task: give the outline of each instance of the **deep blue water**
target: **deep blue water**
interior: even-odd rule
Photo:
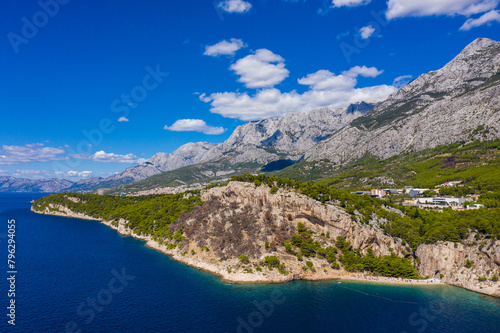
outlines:
[[[41,196],[30,194],[0,194],[0,269],[3,277],[0,281],[0,332],[189,332],[461,332],[500,332],[500,300],[451,286],[411,287],[342,282],[294,282],[276,285],[230,285],[211,275],[186,266],[144,246],[144,242],[128,237],[123,237],[98,222],[39,215],[30,212],[30,201]],[[16,219],[17,233],[16,327],[8,325],[7,308],[7,219]],[[114,277],[124,273],[126,278],[122,283]]]

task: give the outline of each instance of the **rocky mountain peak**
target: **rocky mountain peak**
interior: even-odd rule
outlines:
[[[366,101],[362,101],[360,102],[351,104],[347,107],[346,112],[346,113],[350,114],[351,113],[359,112],[363,114],[364,114],[371,110],[375,105],[374,104],[376,103],[364,102]]]
[[[198,162],[202,160],[206,152],[210,149],[215,146],[215,144],[206,142],[190,142],[180,147],[176,150],[170,154],[164,153],[157,153],[147,161],[152,164],[159,169],[163,171],[173,170],[174,169],[191,164],[181,165],[184,161],[193,164]]]
[[[499,42],[493,40],[488,38],[477,38],[464,48],[460,55],[466,55],[478,52],[488,48],[492,46],[498,46]]]
[[[379,103],[377,100],[373,102],[360,102],[341,108],[324,107],[307,112],[289,113],[280,118],[267,119],[248,123],[237,127],[226,141],[213,147],[204,158],[205,161],[223,158],[229,158],[231,163],[239,163],[254,162],[263,164],[275,161],[283,158],[297,160],[309,149],[317,143],[334,132],[349,124],[352,120],[366,113]]]
[[[404,105],[403,109],[413,108],[418,109],[431,102],[442,98],[446,95],[449,98],[460,95],[484,83],[485,81],[499,73],[500,69],[500,43],[486,38],[480,38],[475,40],[466,47],[456,56],[441,69],[429,72],[421,75],[402,88],[388,97],[386,101],[375,107],[371,114],[381,114],[387,110],[400,108]]]

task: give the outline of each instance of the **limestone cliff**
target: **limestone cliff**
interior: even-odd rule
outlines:
[[[474,246],[474,238],[472,237],[468,241],[469,246],[460,243],[444,242],[433,245],[420,245],[416,251],[416,255],[420,260],[418,267],[420,274],[428,276],[440,278],[446,283],[466,288],[467,289],[495,296],[500,298],[500,287],[499,282],[491,282],[492,275],[498,275],[500,268],[500,241],[496,240],[484,240]],[[485,277],[485,281],[479,281]]]

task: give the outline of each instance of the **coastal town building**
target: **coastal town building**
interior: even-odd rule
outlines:
[[[374,196],[381,198],[386,194],[384,190],[380,189],[372,189],[370,192],[371,195]]]
[[[388,195],[396,195],[401,194],[403,193],[403,189],[396,189],[392,188],[394,189],[383,189],[384,192]]]
[[[430,198],[420,198],[417,200],[412,202],[418,206],[422,208],[427,207],[439,207],[443,208],[446,207],[450,207],[453,209],[464,209],[463,205],[467,200],[467,198],[444,197],[436,197]]]
[[[467,208],[468,209],[477,209],[484,208],[485,206],[481,204],[470,204],[472,205],[468,205]]]
[[[423,188],[414,188],[409,191],[410,197],[413,197],[418,196],[423,194],[424,192],[429,191],[429,189]]]
[[[450,187],[455,186],[463,182],[461,181],[448,181],[450,182],[445,182],[441,184],[436,186],[437,187]]]

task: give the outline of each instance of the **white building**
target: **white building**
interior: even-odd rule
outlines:
[[[446,198],[442,197],[435,197],[433,198],[419,198],[418,200],[419,204],[426,205],[440,206],[453,207],[458,207],[462,205],[467,199],[465,198],[458,198],[450,197]]]
[[[467,208],[468,209],[477,209],[484,208],[485,206],[481,204],[470,204],[472,205],[468,205]]]

